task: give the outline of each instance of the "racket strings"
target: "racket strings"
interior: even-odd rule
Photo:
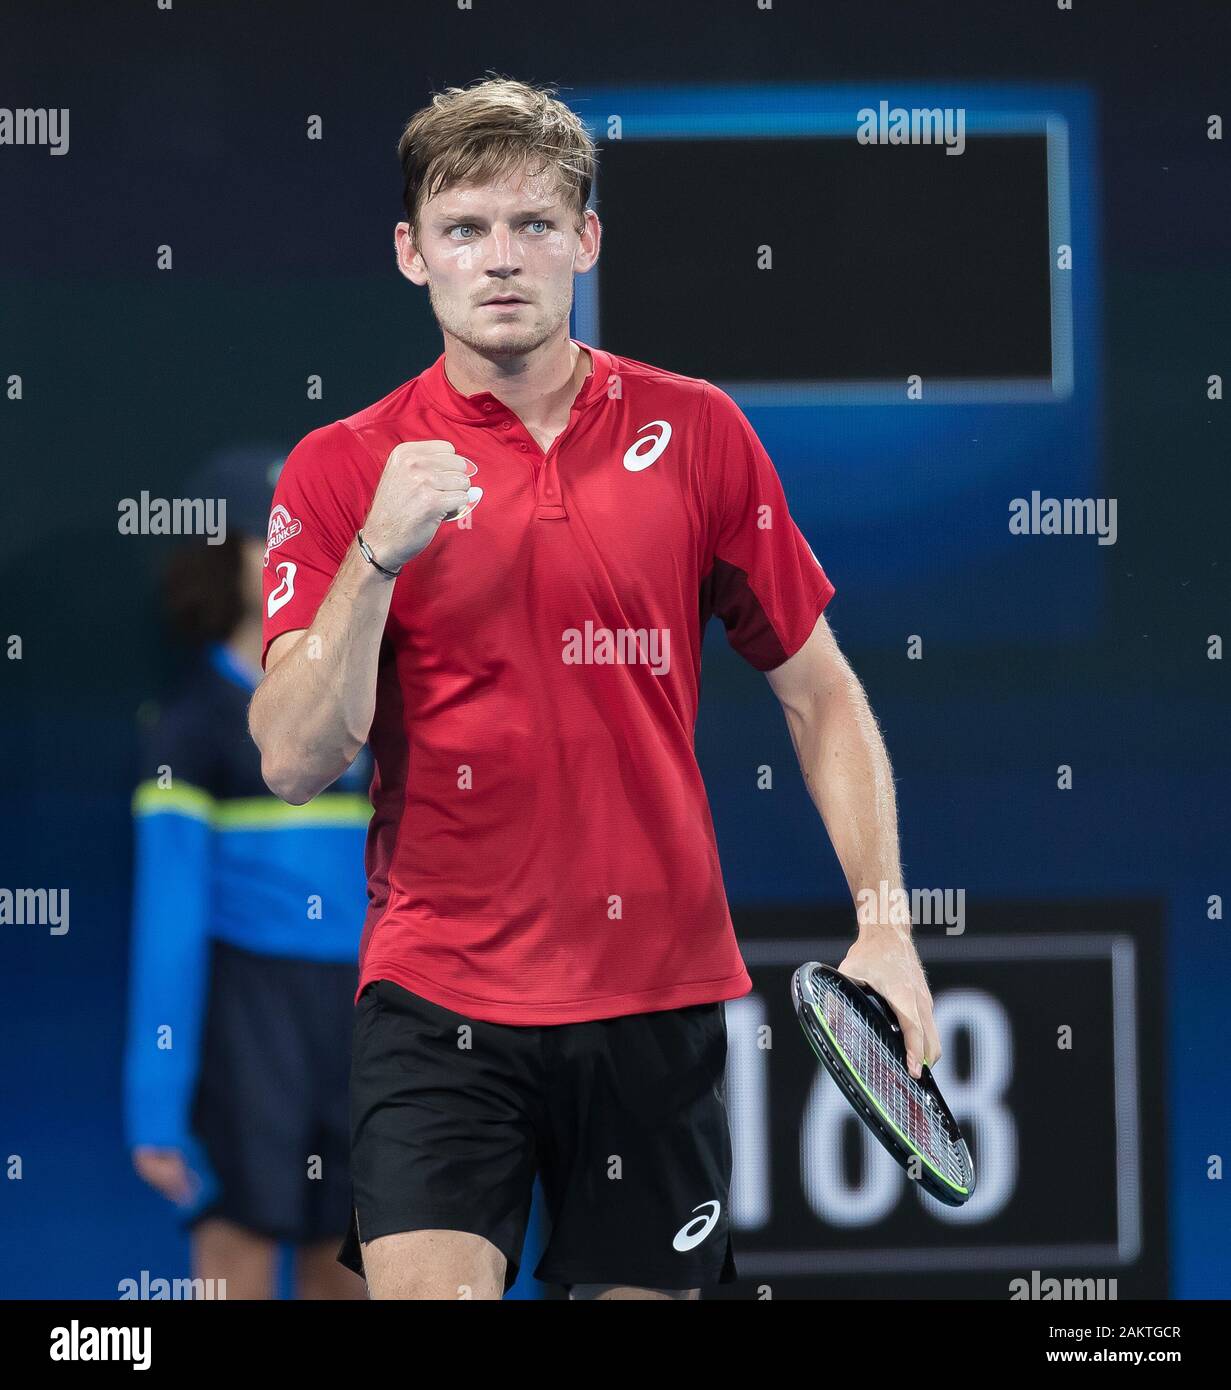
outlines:
[[[963,1187],[967,1177],[962,1151],[953,1141],[941,1116],[933,1110],[926,1092],[890,1049],[879,1032],[840,989],[814,977],[809,983],[829,1027],[852,1068],[897,1129],[951,1181]]]

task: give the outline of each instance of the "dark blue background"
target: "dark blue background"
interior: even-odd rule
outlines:
[[[1078,249],[1101,285],[1096,355],[1076,361],[1078,383],[1097,382],[1080,459],[1093,481],[1063,493],[1119,498],[1119,544],[1082,553],[1080,588],[1056,583],[1082,538],[1023,538],[1004,589],[971,577],[963,552],[1002,543],[1007,497],[1047,482],[1047,460],[1014,406],[973,406],[964,420],[1020,485],[934,494],[920,474],[902,479],[903,417],[878,406],[819,412],[829,475],[822,495],[784,461],[787,490],[838,590],[828,617],[868,691],[895,764],[908,883],[960,886],[984,898],[1159,898],[1167,914],[1165,968],[1140,1001],[1169,1000],[1168,1103],[1144,1122],[1166,1126],[1172,1294],[1184,1297],[1228,1294],[1226,1185],[1206,1180],[1206,1156],[1230,1149],[1226,1063],[1227,925],[1206,920],[1206,895],[1227,892],[1228,771],[1226,664],[1206,660],[1206,635],[1228,632],[1228,407],[1206,401],[1206,376],[1231,371],[1231,190],[1225,145],[1205,139],[1207,113],[1225,110],[1231,12],[1222,3],[1079,4],[1075,13],[982,0],[938,6],[876,3],[632,4],[609,8],[562,4],[380,5],[61,4],[5,8],[0,102],[72,108],[72,154],[0,147],[0,378],[21,374],[24,400],[0,399],[0,636],[22,634],[24,659],[0,663],[0,885],[69,887],[73,929],[60,939],[32,927],[0,927],[5,1047],[0,1135],[25,1177],[4,1183],[0,1293],[9,1297],[113,1296],[117,1278],[178,1269],[182,1253],[167,1206],[137,1183],[120,1139],[119,1087],[129,888],[129,799],[138,707],[166,683],[169,659],[154,638],[154,580],[164,543],[116,534],[116,502],[143,489],[173,497],[212,447],[250,437],[287,440],[365,405],[424,367],[440,349],[425,297],[394,274],[391,239],[400,196],[395,139],[431,87],[470,81],[488,68],[565,87],[749,83],[1067,82],[1091,93],[1093,242]],[[842,876],[797,772],[783,720],[762,678],[733,657],[711,628],[698,739],[732,901],[843,902]],[[783,416],[748,410],[772,453],[783,447]],[[721,191],[697,187],[698,217],[721,216]],[[905,633],[925,636],[926,660],[905,660]],[[1074,765],[1074,791],[1055,791],[1057,764]],[[155,271],[155,247],[174,247],[174,273]],[[305,401],[308,374],[323,374],[324,401]],[[304,140],[308,114],[323,116],[325,140]],[[775,767],[775,791],[755,790],[761,763]],[[942,444],[923,438],[914,458],[943,457]]]

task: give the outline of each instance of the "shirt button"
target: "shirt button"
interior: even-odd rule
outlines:
[[[507,421],[502,422],[502,428],[507,430],[512,428],[512,422],[505,420]]]
[[[528,452],[528,444],[524,443],[519,444],[519,449],[523,452]]]
[[[495,409],[494,403],[490,402],[483,403],[482,408],[484,412],[489,413]]]

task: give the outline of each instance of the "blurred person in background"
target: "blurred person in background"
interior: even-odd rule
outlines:
[[[224,1280],[226,1298],[273,1298],[279,1243],[296,1247],[295,1293],[309,1299],[364,1298],[364,1282],[334,1259],[349,1219],[348,1073],[356,952],[367,900],[362,847],[371,810],[366,796],[370,761],[365,750],[343,776],[308,805],[289,806],[268,792],[247,727],[247,703],[260,678],[262,573],[272,492],[283,458],[276,449],[240,448],[215,456],[198,476],[190,496],[227,500],[224,542],[193,538],[176,553],[166,571],[163,595],[172,630],[192,645],[196,660],[185,686],[145,732],[134,805],[135,859],[129,1019],[125,1064],[125,1133],[139,1176],[182,1209],[191,1238],[193,1278]]]

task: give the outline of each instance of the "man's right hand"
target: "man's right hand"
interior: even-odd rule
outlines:
[[[374,718],[381,645],[395,588],[370,565],[351,535],[332,537],[346,552],[309,628],[291,628],[272,641],[266,656],[266,674],[249,705],[249,728],[261,754],[261,773],[271,792],[292,805],[306,804],[345,772],[369,736]],[[470,460],[460,457],[448,440],[400,442],[389,454],[362,528],[364,540],[380,569],[395,572],[429,546],[442,521],[467,509],[470,477],[479,470]]]
[[[476,464],[457,454],[452,444],[442,439],[399,443],[390,453],[363,527],[363,537],[381,566],[394,571],[423,551],[433,538],[442,521],[460,512],[467,504],[470,479],[477,471]]]

